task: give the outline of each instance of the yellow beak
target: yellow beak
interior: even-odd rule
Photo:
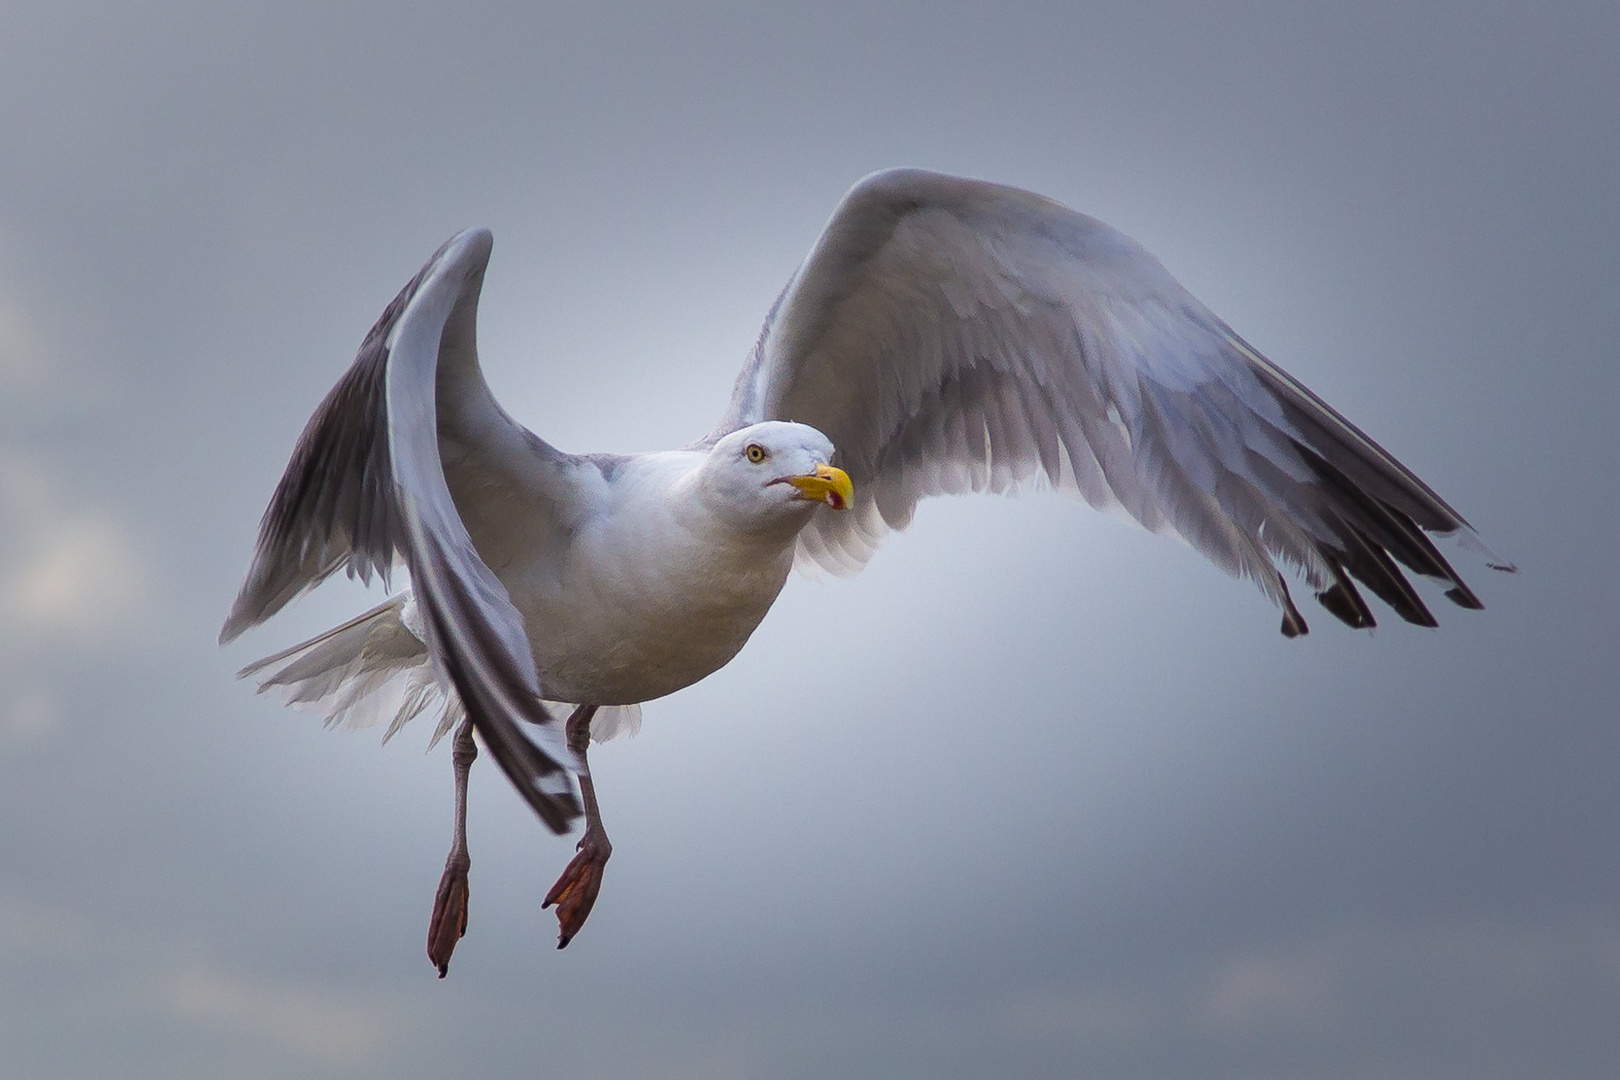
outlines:
[[[824,501],[836,510],[846,509],[852,501],[854,492],[852,481],[844,471],[830,465],[822,464],[817,466],[813,474],[785,478],[800,491],[799,498],[814,501]]]

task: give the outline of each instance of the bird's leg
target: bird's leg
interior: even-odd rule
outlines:
[[[460,938],[465,934],[468,915],[470,857],[466,841],[467,782],[471,766],[477,755],[471,718],[464,718],[456,730],[452,745],[452,755],[455,783],[455,806],[453,842],[437,892],[430,922],[427,951],[431,962],[436,966],[441,979],[447,975],[449,960]]]
[[[585,922],[599,893],[604,869],[613,848],[604,830],[586,759],[590,737],[590,723],[597,710],[595,705],[580,705],[570,717],[566,728],[569,748],[577,754],[586,768],[578,777],[586,821],[585,831],[576,848],[576,854],[547,895],[542,906],[546,908],[556,905],[559,924],[559,949],[566,947]]]

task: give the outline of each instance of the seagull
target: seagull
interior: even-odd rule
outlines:
[[[557,909],[560,949],[580,931],[596,901],[611,851],[588,766],[589,744],[639,728],[641,705],[699,681],[730,662],[765,616],[796,565],[850,575],[868,562],[888,530],[906,528],[923,496],[1050,487],[1184,541],[1228,574],[1249,579],[1280,611],[1284,636],[1308,632],[1288,583],[1302,580],[1327,612],[1354,629],[1376,623],[1356,581],[1410,624],[1438,625],[1402,568],[1432,579],[1458,607],[1483,607],[1429,536],[1453,536],[1505,572],[1460,514],[1372,439],[1238,336],[1137,243],[1101,222],[1014,186],[899,168],[857,182],[771,310],[717,427],[683,449],[642,454],[566,454],[530,432],[500,408],[481,374],[475,319],[493,236],[478,228],[450,238],[384,309],[352,364],[308,421],[262,520],[251,565],[219,638],[224,645],[341,569],[367,583],[404,567],[411,587],[343,625],[243,670],[336,726],[389,722],[385,740],[418,714],[438,712],[434,743],[453,730],[454,837],[430,918],[428,952],[442,979],[467,922],[466,788],[479,740],[540,820],[560,834],[585,817],[577,851],[542,904]]]

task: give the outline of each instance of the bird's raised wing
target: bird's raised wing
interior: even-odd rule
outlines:
[[[890,527],[905,527],[921,496],[972,490],[1006,491],[1037,479],[1076,492],[1096,507],[1121,509],[1150,530],[1175,532],[1230,574],[1248,577],[1284,609],[1283,630],[1289,637],[1307,630],[1277,566],[1300,571],[1329,611],[1353,627],[1371,627],[1375,619],[1350,579],[1359,579],[1409,621],[1434,626],[1433,616],[1396,564],[1445,581],[1448,597],[1465,608],[1482,605],[1425,535],[1459,533],[1477,542],[1463,518],[1381,447],[1236,335],[1135,242],[1095,220],[1021,189],[913,170],[893,170],[866,178],[849,193],[771,313],[753,355],[740,374],[721,432],[764,419],[796,420],[824,431],[857,487],[856,513],[820,516],[801,536],[800,554],[836,571],[858,570]]]
[[[305,429],[261,523],[254,559],[220,637],[226,643],[341,568],[367,581],[374,572],[385,579],[397,556],[406,564],[423,618],[428,650],[444,681],[454,688],[492,755],[535,812],[554,830],[562,832],[580,812],[567,773],[580,770],[558,721],[547,712],[522,617],[471,539],[465,521],[504,516],[508,535],[524,530],[538,542],[566,528],[578,460],[554,450],[505,415],[493,399],[478,366],[475,336],[476,307],[493,238],[485,230],[469,230],[447,242],[390,304],[365,338],[354,364],[325,399]],[[498,550],[500,531],[483,530]],[[533,742],[518,722],[533,724]]]

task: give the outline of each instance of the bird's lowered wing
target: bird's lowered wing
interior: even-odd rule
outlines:
[[[405,561],[423,618],[429,654],[444,680],[454,688],[492,755],[535,812],[554,830],[564,832],[580,811],[567,773],[580,770],[559,722],[547,712],[521,615],[471,539],[464,519],[510,518],[505,530],[542,538],[565,530],[577,461],[551,448],[505,415],[487,389],[476,358],[475,311],[493,239],[485,230],[468,230],[447,242],[390,304],[365,338],[354,365],[327,396],[303,432],[263,519],[253,562],[220,637],[226,643],[341,568],[367,581],[373,572],[385,578],[397,556]],[[481,528],[498,551],[501,529]],[[531,724],[532,741],[518,725]]]
[[[1039,479],[1077,493],[1096,507],[1120,509],[1148,529],[1176,533],[1228,573],[1248,577],[1284,609],[1284,634],[1306,632],[1278,566],[1301,572],[1329,611],[1353,627],[1371,627],[1375,620],[1351,579],[1359,579],[1409,621],[1432,626],[1435,619],[1396,563],[1446,582],[1448,597],[1465,608],[1482,605],[1425,535],[1459,533],[1478,543],[1466,521],[1417,477],[1349,422],[1243,341],[1129,237],[1055,202],[1015,188],[915,170],[895,170],[868,177],[850,191],[770,315],[753,356],[740,374],[722,431],[764,419],[796,420],[824,431],[857,489],[856,513],[820,516],[801,536],[801,554],[833,570],[858,570],[888,529],[907,525],[920,497],[946,492],[1005,491]]]

